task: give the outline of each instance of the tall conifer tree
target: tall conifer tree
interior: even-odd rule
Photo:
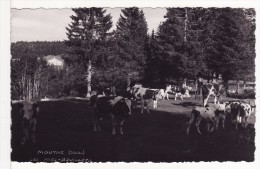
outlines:
[[[117,61],[119,66],[121,66],[121,70],[125,70],[125,77],[128,77],[128,88],[131,80],[134,81],[138,81],[143,78],[144,74],[144,68],[146,60],[145,56],[145,52],[144,48],[148,38],[147,33],[148,29],[147,25],[143,11],[138,8],[134,7],[132,8],[128,8],[122,9],[122,13],[117,24],[116,35],[115,34],[116,42],[116,49],[118,57]]]
[[[112,27],[112,23],[110,14],[105,14],[106,10],[99,8],[78,8],[73,10],[75,14],[71,16],[72,21],[67,28],[67,33],[68,41],[65,42],[69,46],[70,52],[70,56],[66,59],[67,63],[76,62],[79,64],[82,64],[85,69],[88,86],[88,92],[87,96],[89,96],[91,91],[91,82],[92,72],[93,68],[92,67],[94,62],[99,58],[104,56],[104,46],[103,42],[106,41],[109,29]]]

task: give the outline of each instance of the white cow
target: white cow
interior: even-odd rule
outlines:
[[[187,135],[189,135],[190,128],[191,126],[194,122],[195,121],[196,128],[198,133],[201,134],[200,127],[200,123],[202,119],[206,120],[207,122],[207,131],[212,132],[213,130],[218,128],[219,115],[221,114],[217,113],[218,108],[214,107],[194,107],[191,113],[191,115],[186,132]]]

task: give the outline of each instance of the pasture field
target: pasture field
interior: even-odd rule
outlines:
[[[205,130],[205,123],[202,122],[201,127],[202,135],[197,135],[193,125],[190,135],[186,137],[186,129],[192,107],[196,105],[201,105],[202,101],[194,100],[193,95],[192,98],[184,98],[184,100],[160,100],[157,109],[151,109],[148,115],[145,110],[143,115],[138,108],[125,122],[124,131],[124,136],[118,135],[112,136],[111,131],[112,127],[110,118],[105,118],[101,121],[102,132],[97,133],[93,133],[92,112],[88,105],[88,100],[82,100],[70,99],[59,101],[48,101],[39,103],[40,109],[36,132],[36,138],[37,142],[35,145],[29,144],[22,146],[18,143],[21,137],[21,124],[17,105],[13,104],[11,113],[12,123],[11,129],[12,133],[11,145],[12,149],[11,158],[12,161],[26,162],[95,162],[146,162],[150,161],[155,162],[174,162],[197,161],[254,161],[255,143],[255,131],[254,126],[255,118],[255,114],[251,114],[247,129],[240,128],[237,132],[233,126],[227,124],[225,130],[221,129],[208,134]],[[213,103],[213,98],[208,101]],[[223,98],[224,101],[229,99]],[[254,103],[253,99],[250,103]]]

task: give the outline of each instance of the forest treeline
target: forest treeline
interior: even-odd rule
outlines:
[[[65,95],[86,96],[93,89],[115,86],[119,88],[128,88],[132,83],[139,82],[148,87],[163,88],[166,83],[177,83],[185,79],[195,80],[198,76],[208,79],[212,78],[213,73],[217,76],[222,75],[223,83],[227,84],[228,80],[245,81],[255,81],[255,13],[254,9],[230,8],[167,8],[165,19],[159,26],[157,30],[153,30],[151,34],[148,33],[148,27],[144,12],[140,9],[135,7],[122,9],[115,30],[111,30],[113,17],[102,8],[82,8],[72,9],[74,13],[71,17],[71,22],[64,30],[69,40],[53,42],[17,42],[11,44],[11,83],[12,99],[17,99],[51,97],[60,97]],[[44,57],[48,55],[59,55],[64,59],[65,63],[63,70],[58,70],[47,64]]]

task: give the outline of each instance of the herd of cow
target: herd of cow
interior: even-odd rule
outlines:
[[[179,95],[182,100],[184,95],[189,95],[186,89],[177,86],[167,85],[165,89],[151,89],[143,87],[142,85],[136,84],[129,90],[115,90],[115,93],[112,93],[108,90],[104,92],[92,92],[89,102],[90,107],[94,113],[93,120],[94,128],[94,132],[98,132],[101,131],[100,122],[101,119],[107,117],[111,117],[112,121],[112,134],[115,135],[117,130],[122,136],[124,133],[123,128],[124,122],[132,113],[137,107],[137,102],[140,101],[141,109],[141,113],[143,113],[146,106],[147,113],[150,113],[149,108],[151,102],[153,102],[153,108],[157,108],[159,99],[163,100],[165,99],[169,99],[169,94],[175,94],[175,101]],[[202,119],[207,122],[206,131],[211,132],[218,129],[219,123],[222,123],[222,127],[224,130],[226,119],[230,122],[235,124],[237,130],[240,123],[243,127],[247,127],[247,120],[251,113],[255,110],[255,106],[253,106],[249,103],[245,103],[240,101],[236,101],[220,103],[219,100],[221,93],[222,85],[207,83],[200,88],[202,94],[203,102],[203,106],[197,106],[192,108],[190,119],[187,126],[186,134],[189,135],[190,131],[190,128],[194,122],[198,133],[201,134],[200,127],[200,123]],[[20,108],[20,112],[22,119],[23,136],[21,141],[21,145],[30,140],[34,143],[36,142],[35,137],[35,131],[37,120],[37,115],[40,110],[38,105],[36,102],[26,101],[19,102]],[[207,106],[208,99],[212,94],[214,97],[214,106]],[[119,127],[118,131],[116,127]],[[227,118],[227,114],[229,118]]]

